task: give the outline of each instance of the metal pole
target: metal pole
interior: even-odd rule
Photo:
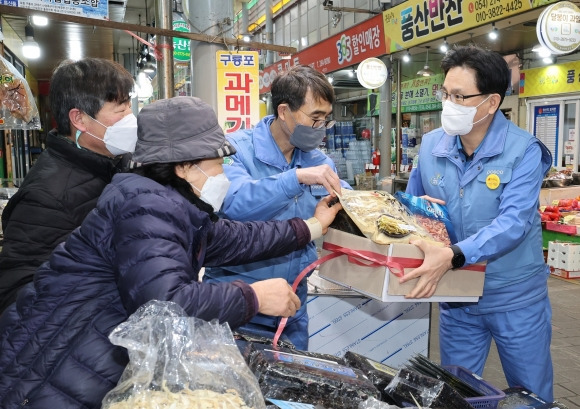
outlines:
[[[265,42],[268,44],[273,44],[273,23],[272,4],[272,0],[265,0],[266,16],[265,34],[266,34]],[[271,66],[274,62],[274,52],[269,50],[266,53],[266,66]]]
[[[158,36],[156,41],[162,55],[161,61],[157,61],[157,80],[159,92],[158,99],[166,99],[174,96],[174,81],[173,58],[173,38],[164,36]],[[157,20],[157,24],[160,28],[170,30],[173,26],[173,21],[172,2],[164,0],[157,0],[156,4]]]
[[[381,86],[380,93],[379,133],[378,134],[380,138],[378,144],[381,155],[379,174],[380,178],[391,175],[391,138],[392,116],[392,87],[391,83],[392,79],[392,62],[390,56],[383,56],[382,59],[387,68],[388,76],[387,81]]]

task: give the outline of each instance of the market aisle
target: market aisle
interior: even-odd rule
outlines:
[[[554,395],[556,399],[564,404],[570,409],[580,409],[580,279],[574,280],[566,280],[551,276],[549,280],[549,290],[553,313],[552,326],[553,324],[552,356],[554,365],[555,379]],[[501,364],[494,343],[492,347],[484,372],[483,378],[501,389],[508,388],[501,368]],[[437,304],[433,304],[433,311],[431,323],[430,354],[430,359],[436,362],[440,361],[438,335],[438,309]]]

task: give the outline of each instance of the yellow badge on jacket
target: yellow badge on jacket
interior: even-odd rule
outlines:
[[[498,188],[500,184],[500,179],[498,175],[496,174],[489,174],[486,179],[486,185],[489,189],[494,190]]]

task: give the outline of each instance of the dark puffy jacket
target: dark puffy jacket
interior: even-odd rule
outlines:
[[[210,284],[198,282],[198,274],[202,265],[238,264],[288,253],[306,245],[310,240],[310,233],[302,220],[245,223],[223,220],[213,223],[208,216],[172,189],[164,187],[149,179],[133,174],[119,174],[105,190],[96,207],[73,233],[36,272],[33,285],[28,285],[20,292],[16,303],[10,306],[0,318],[0,407],[4,409],[21,408],[99,408],[104,395],[115,386],[128,360],[125,350],[110,343],[107,337],[111,330],[126,319],[140,306],[153,299],[174,301],[183,307],[188,314],[207,320],[216,318],[234,328],[245,323],[257,313],[257,301],[251,287],[244,282]]]
[[[95,206],[100,195],[120,166],[121,157],[113,159],[84,149],[80,149],[69,139],[52,132],[47,137],[47,148],[39,157],[15,195],[10,199],[2,214],[2,225],[4,236],[4,242],[0,259],[0,313],[15,300],[17,292],[22,286],[31,281],[36,268],[46,261],[56,246],[65,240],[72,231],[81,224],[85,217]]]

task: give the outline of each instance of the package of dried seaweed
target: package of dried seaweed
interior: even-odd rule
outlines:
[[[344,358],[348,366],[361,370],[373,384],[381,393],[381,400],[385,402],[394,404],[395,402],[383,391],[396,375],[398,370],[368,358],[352,351],[347,351],[344,356]]]
[[[473,409],[473,407],[457,392],[443,381],[420,374],[406,368],[401,368],[393,379],[384,390],[396,403],[399,407],[416,406],[434,408],[457,409]]]
[[[337,409],[349,409],[356,408],[359,403],[371,397],[379,398],[379,392],[370,381],[360,370],[342,365],[335,362],[301,355],[271,350],[260,350],[250,355],[249,366],[258,380],[263,396],[268,398],[321,405],[325,407]]]

